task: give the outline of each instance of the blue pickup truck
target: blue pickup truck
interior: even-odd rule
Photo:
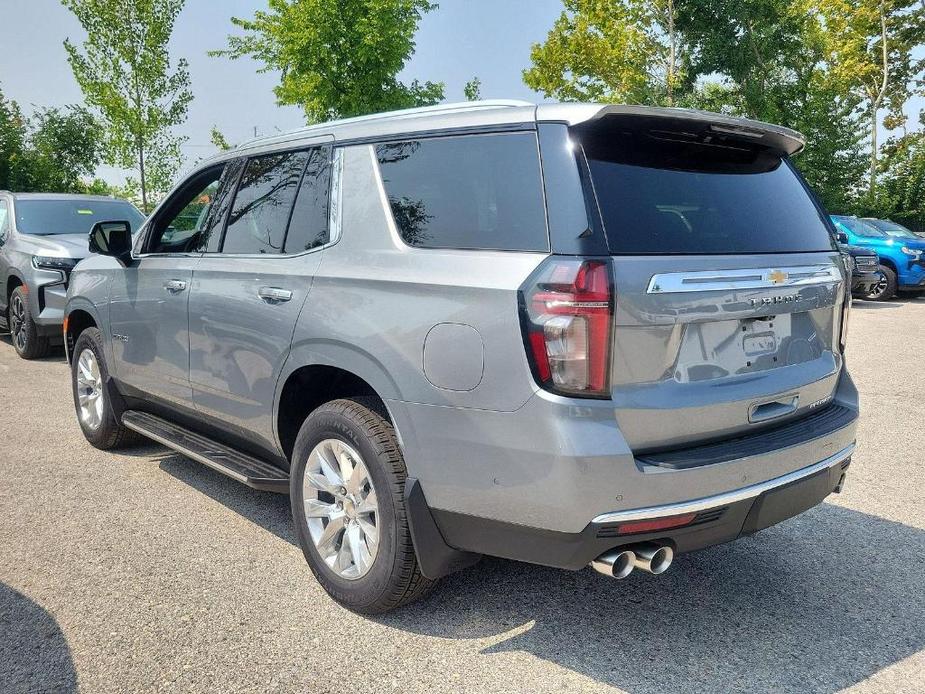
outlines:
[[[925,240],[897,225],[892,225],[889,231],[879,228],[871,222],[880,220],[865,220],[853,216],[833,215],[831,218],[844,243],[867,248],[878,253],[882,280],[865,298],[884,301],[893,298],[898,291],[925,291]]]

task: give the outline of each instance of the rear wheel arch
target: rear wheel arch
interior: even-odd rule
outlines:
[[[352,372],[342,368],[323,364],[301,366],[290,373],[280,390],[277,403],[276,432],[285,457],[291,460],[295,442],[302,424],[313,411],[328,402],[340,399],[366,398],[373,403],[380,415],[394,425],[384,399],[368,381]]]

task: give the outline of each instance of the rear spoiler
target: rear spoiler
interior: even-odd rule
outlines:
[[[580,104],[550,104],[537,106],[537,121],[564,122],[577,131],[597,128],[606,121],[633,129],[679,133],[696,138],[703,142],[745,142],[772,150],[784,156],[791,156],[800,152],[805,146],[805,138],[798,132],[788,128],[750,119],[733,117],[711,112],[689,109],[620,105]]]

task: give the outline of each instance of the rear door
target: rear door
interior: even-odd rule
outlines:
[[[190,346],[190,375],[196,408],[241,434],[261,437],[264,447],[274,448],[273,411],[276,383],[290,348],[294,328],[321,260],[321,250],[328,241],[328,195],[331,167],[331,146],[319,142],[318,146],[251,157],[246,162],[227,220],[223,239],[217,252],[204,254],[194,273],[189,312]]]
[[[845,272],[824,215],[785,156],[767,148],[699,132],[695,126],[671,129],[613,118],[580,135],[612,257],[616,295],[612,381],[612,395],[620,428],[635,451],[688,445],[763,428],[814,411],[831,399],[842,363],[838,339],[845,296]]]

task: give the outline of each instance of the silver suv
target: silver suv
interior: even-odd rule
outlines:
[[[12,343],[20,357],[31,359],[47,356],[49,348],[62,343],[62,326],[69,275],[78,261],[88,255],[88,233],[97,221],[114,219],[127,221],[133,229],[139,227],[145,218],[130,202],[105,197],[35,193],[14,193],[0,190],[0,314],[0,328],[10,330]]]
[[[83,261],[71,275],[66,330],[77,416],[88,441],[106,450],[140,433],[254,488],[289,494],[297,536],[314,575],[331,596],[353,610],[375,614],[414,600],[438,578],[489,555],[575,570],[589,565],[611,577],[666,571],[674,555],[733,540],[802,512],[841,487],[854,446],[859,401],[844,362],[849,283],[826,216],[788,159],[804,146],[800,135],[785,128],[708,113],[641,107],[482,101],[333,122],[249,143],[204,162],[165,199],[130,247],[127,224],[100,224],[90,242],[103,255]]]

